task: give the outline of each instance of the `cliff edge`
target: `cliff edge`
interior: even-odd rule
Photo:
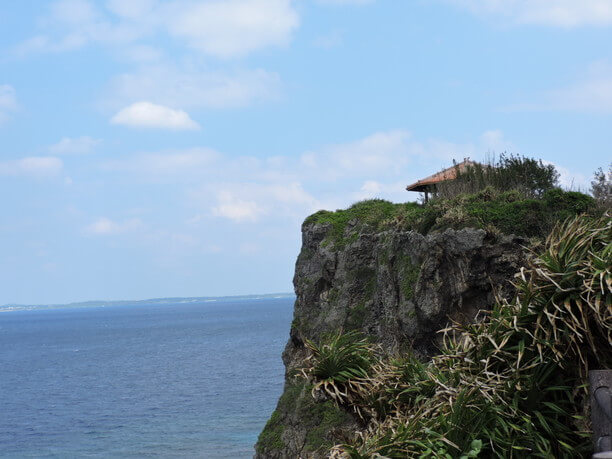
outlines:
[[[514,275],[526,261],[526,240],[520,237],[489,233],[481,229],[448,230],[427,235],[395,228],[384,230],[356,219],[346,222],[339,235],[336,226],[307,219],[302,228],[302,248],[296,263],[294,285],[297,296],[289,340],[283,353],[286,375],[284,391],[256,446],[256,458],[275,458],[324,457],[330,446],[343,441],[359,426],[359,420],[349,412],[337,407],[331,400],[315,400],[311,394],[311,387],[305,379],[296,376],[308,356],[306,340],[318,341],[327,334],[341,330],[359,330],[381,345],[384,352],[390,355],[409,349],[419,356],[426,357],[435,353],[441,336],[436,332],[447,325],[450,319],[461,322],[473,321],[478,311],[492,307],[496,295],[509,298],[515,290],[511,282]]]

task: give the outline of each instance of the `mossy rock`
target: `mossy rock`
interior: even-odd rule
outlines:
[[[411,258],[406,256],[402,259],[402,263],[399,274],[400,278],[400,282],[402,293],[405,299],[412,299],[414,295],[416,284],[420,274],[421,266],[413,264]]]
[[[282,438],[285,427],[281,420],[281,416],[277,410],[275,410],[266,424],[262,432],[260,433],[257,444],[257,450],[261,452],[272,450],[281,450],[286,446]]]
[[[362,266],[353,270],[348,273],[348,281],[358,287],[362,291],[362,295],[365,300],[371,300],[374,296],[377,280],[377,271],[373,267]]]
[[[384,200],[376,199],[357,202],[346,210],[328,211],[320,211],[308,217],[303,226],[314,224],[330,224],[329,233],[322,245],[333,245],[336,250],[341,250],[348,244],[356,240],[365,230],[379,232],[391,228],[416,231],[425,234],[435,230],[441,231],[449,228],[458,229],[469,227],[484,228],[495,228],[502,233],[531,237],[545,237],[556,223],[576,215],[595,212],[595,202],[593,198],[580,192],[566,191],[556,188],[550,189],[537,198],[526,198],[517,190],[499,191],[489,187],[476,193],[459,195],[449,199],[436,198],[424,205],[412,203],[395,204]],[[350,221],[352,230],[346,231]]]
[[[328,237],[323,241],[326,245],[332,243],[336,249],[341,249],[358,238],[360,233],[364,226],[377,231],[381,230],[384,224],[394,219],[420,210],[420,206],[415,203],[396,204],[380,199],[374,199],[357,202],[345,210],[330,211],[322,210],[310,216],[304,221],[303,226],[315,224],[330,224],[330,231]],[[346,230],[350,221],[355,223],[354,229],[348,235]]]
[[[348,316],[345,323],[345,330],[358,330],[363,328],[367,314],[367,310],[365,301],[363,301],[349,309]]]
[[[287,447],[283,439],[283,435],[290,419],[295,418],[299,419],[300,425],[306,432],[305,440],[303,448],[305,452],[321,452],[330,448],[336,443],[337,439],[334,435],[335,431],[350,425],[354,422],[351,415],[337,406],[333,401],[329,400],[322,402],[316,402],[311,393],[313,385],[304,380],[298,380],[288,385],[280,398],[276,409],[267,423],[259,437],[256,447],[257,451],[260,455],[276,455]]]

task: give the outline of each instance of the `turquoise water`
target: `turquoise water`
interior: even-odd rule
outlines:
[[[0,317],[0,457],[180,457],[233,458],[252,457],[254,444],[282,390],[283,368],[280,356],[287,339],[292,312],[293,298],[269,299],[178,304],[99,307],[4,312]]]

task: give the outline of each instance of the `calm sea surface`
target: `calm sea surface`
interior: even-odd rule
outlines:
[[[0,312],[0,457],[181,457],[230,458],[252,457],[254,445],[282,390],[283,368],[280,356],[288,337],[293,298],[180,304],[97,307],[93,308]]]

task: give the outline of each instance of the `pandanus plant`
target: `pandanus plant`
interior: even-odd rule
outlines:
[[[533,257],[516,277],[517,294],[512,301],[500,301],[477,322],[469,325],[452,324],[444,331],[445,337],[440,354],[425,364],[408,355],[372,361],[368,344],[352,335],[350,339],[337,335],[328,344],[312,345],[314,367],[310,374],[336,401],[358,407],[355,411],[362,415],[367,428],[357,434],[352,443],[334,446],[330,455],[337,458],[476,457],[550,457],[563,458],[586,457],[590,452],[590,432],[585,410],[587,403],[587,374],[590,369],[610,368],[612,358],[612,219],[607,215],[598,219],[578,217],[556,226],[547,239],[542,253]]]

